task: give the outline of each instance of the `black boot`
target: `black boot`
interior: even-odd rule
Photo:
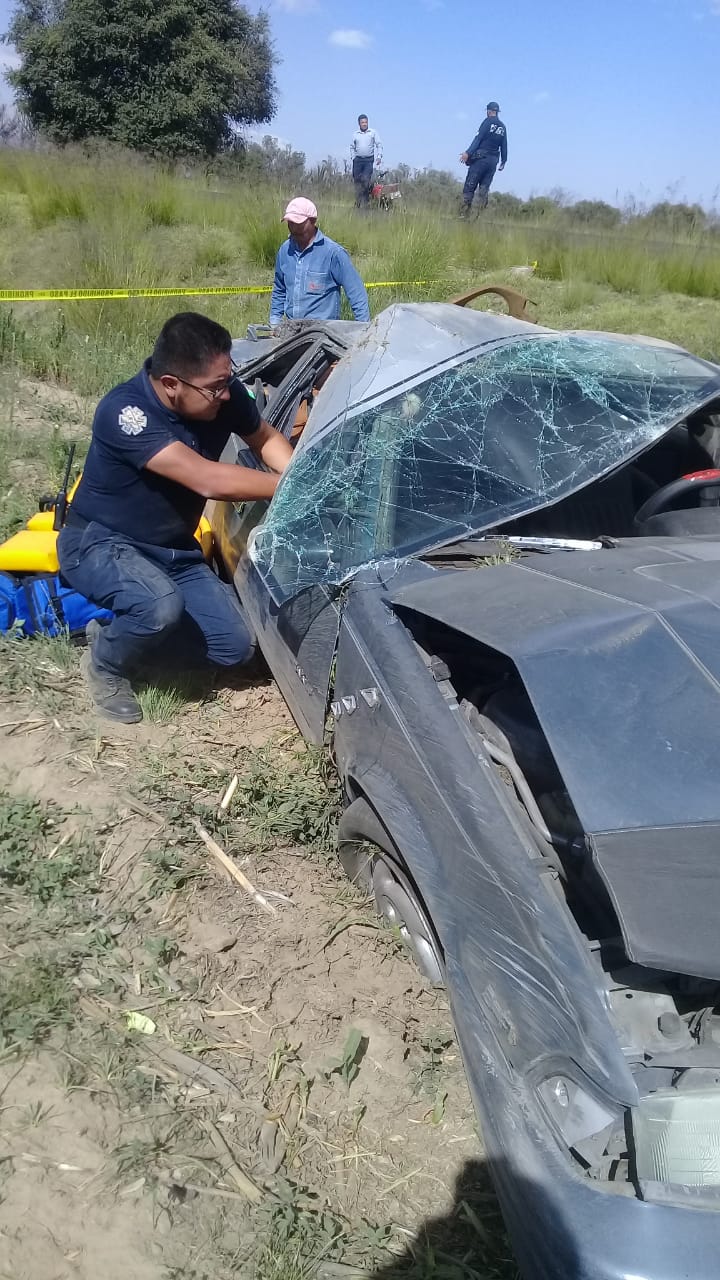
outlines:
[[[142,720],[143,716],[141,708],[127,679],[117,676],[97,665],[94,658],[93,643],[102,628],[96,620],[92,620],[86,627],[87,648],[81,659],[81,667],[95,707],[101,714],[110,719],[124,723],[136,723]]]

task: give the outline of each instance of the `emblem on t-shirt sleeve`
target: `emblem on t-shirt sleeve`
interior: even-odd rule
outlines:
[[[123,433],[131,436],[135,436],[141,433],[147,425],[147,416],[138,406],[126,406],[121,411],[118,418],[119,426]]]

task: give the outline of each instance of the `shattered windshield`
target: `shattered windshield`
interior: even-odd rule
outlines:
[[[273,595],[280,599],[318,582],[341,582],[367,562],[413,554],[489,528],[553,502],[605,474],[661,436],[672,425],[720,391],[720,373],[706,363],[672,347],[586,334],[545,334],[504,343],[431,376],[422,374],[370,409],[349,405],[340,421],[299,450],[278,489],[263,524],[256,529],[248,549]]]

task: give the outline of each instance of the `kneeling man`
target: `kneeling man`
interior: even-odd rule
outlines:
[[[70,586],[115,615],[109,625],[89,624],[85,674],[96,709],[113,719],[133,724],[143,716],[128,679],[168,639],[173,659],[196,663],[199,658],[224,667],[247,661],[254,652],[254,640],[233,589],[212,573],[193,535],[207,499],[240,501],[270,498],[292,454],[288,441],[260,417],[254,401],[232,372],[230,332],[202,314],[188,312],[173,316],[164,324],[151,356],[137,375],[109,392],[97,407],[84,471],[57,543],[61,572]],[[230,433],[239,433],[271,472],[218,462]]]

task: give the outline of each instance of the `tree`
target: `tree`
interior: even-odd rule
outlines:
[[[702,207],[697,204],[677,203],[665,201],[651,207],[643,220],[649,224],[654,224],[665,230],[669,230],[676,234],[704,231],[707,223],[707,216]]]
[[[269,121],[275,110],[274,55],[266,14],[253,15],[232,0],[120,0],[19,0],[7,36],[21,57],[21,66],[6,76],[15,90],[17,105],[34,127],[59,144],[95,137],[158,155],[214,155],[232,140],[233,127]]]
[[[561,209],[554,199],[549,196],[531,196],[527,201],[523,202],[522,208],[520,212],[523,218],[540,219],[555,217],[560,213]]]
[[[24,118],[5,104],[0,104],[0,145],[30,149],[33,145],[35,138],[32,130]]]
[[[619,225],[622,215],[619,209],[601,200],[580,200],[569,206],[568,213],[573,222],[578,222],[605,228],[611,228]]]
[[[305,174],[305,153],[294,150],[289,143],[281,142],[271,135],[265,135],[259,143],[247,143],[247,157],[254,159],[263,177],[291,185],[302,180]]]
[[[522,216],[523,208],[523,201],[512,193],[501,191],[496,192],[491,192],[489,198],[489,206],[492,212],[500,216],[517,219]]]
[[[427,167],[415,171],[411,187],[411,191],[427,205],[435,206],[448,203],[452,200],[457,200],[460,193],[460,187],[457,179],[454,174],[449,171]]]

